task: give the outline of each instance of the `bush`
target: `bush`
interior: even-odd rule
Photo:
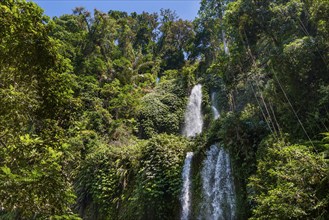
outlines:
[[[186,100],[178,95],[182,92],[176,81],[170,80],[172,81],[165,81],[158,86],[154,92],[148,94],[142,98],[141,103],[141,107],[138,118],[140,137],[145,138],[149,138],[157,134],[163,133],[174,134],[179,134],[181,126],[183,122]]]
[[[79,214],[85,219],[163,219],[170,218],[179,213],[179,196],[181,188],[181,172],[184,161],[186,149],[189,147],[189,142],[184,138],[172,135],[162,134],[154,137],[148,141],[139,141],[126,146],[108,146],[102,145],[95,147],[94,151],[87,155],[81,166],[76,183],[76,191],[78,195],[78,204]]]
[[[173,219],[179,215],[179,198],[182,182],[181,177],[181,173],[187,148],[189,147],[189,143],[186,139],[172,135],[161,134],[152,138],[145,146],[142,150],[141,154],[140,163],[137,180],[139,182],[135,185],[138,187],[135,191],[135,203],[140,212],[139,215],[142,219]]]
[[[81,166],[76,183],[76,189],[78,196],[78,207],[80,214],[84,219],[88,219],[92,216],[92,219],[115,219],[121,207],[125,200],[125,194],[130,186],[130,182],[134,179],[136,167],[139,155],[139,144],[121,147],[100,145],[96,147],[93,152],[87,155]]]

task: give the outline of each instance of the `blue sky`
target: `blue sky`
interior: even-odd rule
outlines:
[[[72,14],[72,9],[78,6],[83,6],[91,12],[95,8],[101,11],[106,12],[110,10],[116,10],[125,11],[129,13],[134,11],[140,13],[144,11],[149,12],[159,12],[161,8],[168,8],[176,11],[177,15],[181,18],[185,19],[192,20],[197,16],[197,12],[199,8],[200,0],[168,0],[166,1],[156,0],[94,0],[37,0],[31,0],[37,3],[40,7],[44,9],[46,15],[51,17],[55,16],[59,16],[63,14]]]

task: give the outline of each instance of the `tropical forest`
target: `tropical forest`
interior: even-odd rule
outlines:
[[[164,8],[155,13],[144,12],[104,11],[100,8],[92,11],[78,5],[70,13],[52,17],[45,15],[43,9],[32,1],[18,0],[0,0],[0,220],[7,220],[196,220],[242,220],[329,219],[329,0],[200,0],[197,18],[193,20],[181,19],[174,10]]]

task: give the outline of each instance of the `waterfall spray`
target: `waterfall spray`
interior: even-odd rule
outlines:
[[[202,94],[202,87],[199,83],[192,88],[191,95],[190,95],[185,115],[185,125],[183,131],[183,135],[187,137],[193,137],[202,132],[203,121],[202,116],[201,110]]]
[[[203,201],[201,207],[202,212],[200,215],[200,219],[206,219],[217,220],[221,219],[226,220],[231,220],[235,219],[235,210],[236,204],[235,197],[234,186],[231,169],[229,155],[224,148],[220,148],[216,145],[212,145],[206,154],[206,158],[203,164],[203,168],[201,174],[202,181]]]
[[[201,212],[198,219],[213,220],[232,220],[236,219],[235,212],[236,208],[236,204],[233,178],[232,175],[230,159],[228,152],[223,148],[216,145],[212,145],[206,153],[206,157],[203,163],[203,167],[201,172],[202,186],[202,195]],[[214,118],[215,120],[220,117],[219,113],[216,107],[215,93],[212,93],[211,96],[212,106]]]
[[[182,209],[181,216],[181,220],[188,220],[189,215],[190,211],[191,193],[191,189],[190,191],[191,185],[190,175],[191,169],[191,163],[193,155],[193,152],[188,152],[186,156],[186,158],[184,164],[182,176],[183,182],[183,186],[181,194],[181,201]]]
[[[202,116],[201,110],[202,94],[202,86],[199,84],[194,86],[191,92],[188,103],[185,115],[185,125],[183,131],[183,135],[187,137],[193,137],[202,132],[203,121]],[[190,175],[191,171],[191,165],[193,154],[193,152],[188,152],[185,159],[182,176],[183,184],[181,195],[181,203],[182,209],[181,216],[181,220],[188,220],[190,214],[191,192],[191,179]]]
[[[216,102],[215,100],[216,94],[214,91],[211,95],[211,99],[212,105],[211,107],[213,112],[213,116],[216,121],[220,116],[219,112],[216,106]]]

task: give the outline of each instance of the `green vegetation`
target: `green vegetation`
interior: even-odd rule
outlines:
[[[298,145],[287,146],[285,143],[272,143],[266,146],[263,153],[260,149],[256,174],[250,178],[250,186],[255,192],[251,197],[257,205],[253,211],[253,219],[284,219],[288,216],[292,219],[310,219],[316,217],[319,219],[325,219],[327,211],[328,201],[328,190],[327,186],[328,182],[327,176],[328,164],[321,155],[317,155],[304,146]]]
[[[0,4],[0,219],[179,219],[179,197],[181,186],[181,172],[186,152],[196,150],[193,171],[196,194],[200,188],[200,167],[206,148],[218,141],[231,153],[237,197],[238,219],[327,219],[329,214],[329,129],[329,0],[250,1],[202,0],[198,16],[193,22],[180,19],[171,10],[163,10],[158,14],[111,11],[105,13],[97,10],[92,14],[81,7],[75,8],[73,13],[49,19],[36,4],[22,0],[3,0]],[[204,132],[194,140],[188,140],[180,136],[187,99],[191,89],[197,82],[203,84],[203,96]],[[221,118],[213,122],[209,102],[212,91],[217,91],[216,100],[221,112]]]
[[[171,135],[161,134],[152,138],[147,141],[132,141],[128,146],[96,146],[82,163],[80,171],[77,176],[76,188],[79,196],[78,201],[81,216],[85,218],[113,219],[140,219],[151,218],[170,219],[173,207],[179,208],[178,196],[180,192],[181,180],[181,171],[186,151],[189,146],[189,142],[181,137]]]

